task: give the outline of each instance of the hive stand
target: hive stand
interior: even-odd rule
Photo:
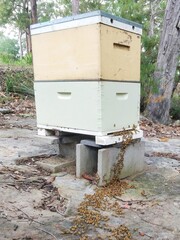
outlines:
[[[76,177],[81,178],[83,174],[89,174],[94,176],[98,176],[98,185],[103,186],[109,182],[113,176],[113,169],[115,165],[119,160],[119,156],[122,150],[121,148],[123,139],[122,135],[118,135],[114,136],[113,135],[97,136],[96,137],[85,135],[64,132],[60,132],[58,137],[59,141],[60,155],[66,158],[70,158],[76,160]],[[145,166],[144,161],[144,143],[141,139],[143,134],[142,130],[138,130],[132,134],[132,142],[126,149],[124,155],[123,167],[119,175],[119,180],[136,174],[143,171]],[[42,129],[38,129],[38,134],[42,137],[52,136],[55,134],[55,130]]]

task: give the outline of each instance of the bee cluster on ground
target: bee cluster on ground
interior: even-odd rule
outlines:
[[[114,240],[128,240],[132,239],[131,233],[129,229],[124,225],[120,225],[116,227],[112,226],[108,223],[110,219],[109,215],[105,215],[105,211],[110,210],[113,216],[123,215],[123,211],[119,203],[115,197],[120,196],[124,193],[124,191],[130,188],[135,188],[127,183],[127,182],[119,180],[119,175],[123,167],[124,154],[126,149],[132,141],[133,131],[136,129],[132,128],[134,129],[130,131],[124,131],[121,133],[123,136],[123,140],[121,146],[120,151],[117,158],[117,162],[112,170],[112,177],[110,182],[105,186],[97,188],[94,194],[86,194],[84,198],[83,202],[81,202],[78,208],[78,212],[76,217],[71,228],[64,233],[76,236],[80,240],[99,240],[103,239]],[[96,237],[89,236],[88,232],[96,233]]]

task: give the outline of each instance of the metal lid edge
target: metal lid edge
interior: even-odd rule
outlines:
[[[40,23],[34,24],[30,26],[31,30],[56,24],[68,22],[75,20],[79,20],[85,18],[97,16],[103,16],[117,21],[122,22],[124,23],[132,26],[132,25],[141,29],[142,29],[142,25],[138,23],[132,21],[119,17],[113,15],[100,10],[99,10],[91,12],[80,14],[57,19],[51,21]]]

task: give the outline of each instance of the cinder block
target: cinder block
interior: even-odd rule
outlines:
[[[126,148],[124,156],[123,167],[120,173],[119,174],[119,179],[121,179],[135,174],[144,170],[145,165],[144,158],[144,142],[135,142],[130,145]],[[102,186],[106,184],[106,183],[110,181],[113,175],[113,171],[112,171],[118,161],[119,156],[121,149],[121,147],[118,148],[112,147],[108,148],[106,148],[98,150],[98,167],[99,185]]]
[[[85,173],[92,174],[97,172],[97,153],[98,153],[96,148],[86,146],[82,144],[77,144],[76,147],[76,177],[80,178],[84,172]]]

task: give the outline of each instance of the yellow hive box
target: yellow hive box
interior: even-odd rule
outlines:
[[[50,22],[32,25],[31,28],[33,55],[35,81],[81,80],[99,80],[122,81],[140,81],[140,49],[142,28],[139,24],[120,18],[111,15],[100,11],[95,11],[95,12],[64,18]]]

